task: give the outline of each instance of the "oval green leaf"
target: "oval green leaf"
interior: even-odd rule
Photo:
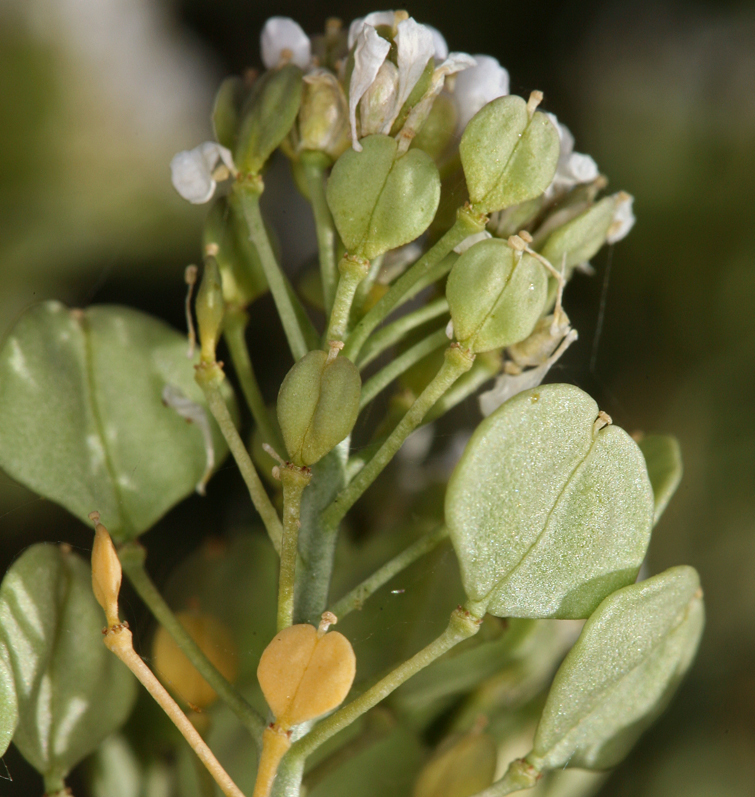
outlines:
[[[704,610],[698,575],[693,568],[681,565],[638,584],[621,589],[604,600],[585,625],[580,637],[558,670],[546,702],[536,734],[533,751],[526,759],[540,770],[567,766],[591,769],[604,769],[614,766],[622,760],[642,732],[663,710],[694,657],[704,625]]]
[[[90,569],[84,561],[69,550],[49,544],[38,544],[27,549],[8,570],[0,587],[0,639],[6,645],[17,688],[19,721],[13,741],[25,758],[50,782],[61,781],[72,768],[126,721],[136,695],[136,681],[124,665],[102,643],[103,614],[92,593]]]
[[[18,722],[18,704],[11,662],[10,653],[5,643],[0,640],[0,757],[4,754],[10,744]]]
[[[327,200],[339,233],[349,253],[370,260],[387,251],[413,241],[427,229],[435,215],[440,198],[440,177],[432,158],[420,149],[412,149],[397,159],[397,143],[393,138],[383,135],[371,135],[362,140],[362,153],[349,148],[336,162],[327,185]]]
[[[470,198],[477,211],[487,213],[498,211],[537,197],[545,191],[555,175],[560,149],[559,137],[555,127],[545,114],[536,111],[530,120],[526,102],[520,97],[510,95],[496,99],[484,106],[467,125],[461,140],[459,149]]]
[[[89,512],[97,509],[115,540],[131,539],[152,526],[165,512],[193,491],[207,467],[202,431],[162,403],[162,392],[167,384],[203,406],[202,392],[194,382],[194,370],[186,355],[186,339],[157,319],[124,307],[106,306],[70,311],[57,302],[49,302],[27,310],[10,333],[0,353],[0,466],[11,476],[43,496],[60,504],[86,523]],[[211,419],[216,465],[226,453],[225,444]]]
[[[677,439],[669,435],[644,435],[639,442],[639,446],[645,458],[649,476],[653,490],[655,507],[654,516],[654,525],[659,520],[680,482],[683,474],[683,468],[680,445]]]
[[[572,385],[554,384],[525,391],[510,399],[479,425],[452,475],[446,495],[446,520],[459,561],[467,597],[498,616],[542,618],[586,618],[610,592],[634,582],[648,546],[653,516],[653,496],[644,460],[635,442],[622,429],[610,424],[595,432],[599,408],[587,394]]]

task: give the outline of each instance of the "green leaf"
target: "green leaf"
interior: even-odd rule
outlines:
[[[0,757],[4,754],[10,744],[18,722],[18,703],[10,656],[10,653],[4,643],[0,640]]]
[[[8,570],[0,587],[0,638],[7,647],[15,680],[18,685],[19,722],[13,741],[25,758],[44,776],[47,783],[62,782],[68,772],[126,720],[136,695],[136,681],[122,663],[102,643],[103,614],[93,595],[90,569],[82,559],[64,547],[39,543],[27,549]]]
[[[621,589],[604,600],[585,625],[580,637],[557,672],[545,705],[535,738],[533,752],[526,758],[539,769],[551,769],[569,766],[591,769],[604,769],[614,766],[622,760],[641,733],[665,707],[679,682],[693,660],[704,625],[704,610],[698,575],[693,568],[681,565],[640,583]]]
[[[462,137],[459,149],[470,198],[477,211],[487,213],[501,210],[537,197],[545,191],[555,175],[560,149],[559,137],[555,127],[545,114],[536,111],[530,120],[526,102],[522,98],[510,95],[495,100],[484,106],[468,124]]]
[[[653,513],[653,496],[643,457],[635,442],[621,429],[611,424],[597,430],[598,407],[588,395],[574,386],[553,384],[522,392],[507,402],[480,424],[451,476],[446,497],[446,520],[460,564],[467,597],[498,616],[542,618],[586,618],[605,596],[635,580],[649,542]]]
[[[124,307],[104,306],[69,311],[57,302],[47,302],[27,310],[10,333],[0,353],[0,466],[12,477],[47,498],[57,502],[86,522],[89,513],[96,509],[115,540],[131,539],[152,526],[162,515],[191,492],[204,473],[206,457],[201,430],[162,404],[162,390],[169,384],[196,403],[205,404],[201,391],[194,383],[192,363],[186,357],[186,339],[157,319]],[[226,453],[224,442],[212,423],[216,465]]]
[[[428,154],[414,148],[396,160],[397,144],[394,139],[383,135],[372,135],[362,139],[363,152],[348,149],[336,162],[327,185],[327,200],[340,236],[350,254],[372,259],[387,251],[412,241],[424,232],[431,223],[437,209],[440,197],[440,180],[437,168]]]
[[[678,440],[674,437],[669,435],[645,435],[639,442],[639,446],[645,458],[650,480],[653,490],[655,503],[654,524],[658,522],[672,496],[675,492],[682,478],[683,470],[681,452]]]

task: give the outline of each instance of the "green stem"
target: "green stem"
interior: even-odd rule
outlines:
[[[484,229],[487,218],[476,213],[469,208],[463,208],[458,211],[456,223],[435,245],[401,276],[391,288],[363,318],[350,335],[343,353],[354,361],[370,334],[411,292],[414,287],[427,273],[434,266],[438,264],[465,238]]]
[[[358,319],[364,314],[363,310],[365,302],[381,271],[385,255],[377,255],[371,262],[368,274],[358,286],[352,306],[352,322],[355,314]]]
[[[220,429],[238,466],[249,492],[253,505],[261,517],[276,551],[280,552],[282,529],[281,522],[259,477],[249,454],[237,430],[220,390],[219,385],[224,377],[217,363],[197,368],[196,379],[203,390],[210,410]]]
[[[146,550],[137,542],[131,542],[124,545],[119,551],[121,566],[139,595],[159,623],[163,626],[201,675],[236,715],[249,731],[259,748],[266,722],[243,697],[233,685],[229,683],[206,656],[176,617],[150,578],[145,567]]]
[[[363,258],[347,254],[340,260],[338,268],[340,275],[326,336],[326,341],[334,340],[343,341],[346,335],[352,305],[357,288],[369,271],[369,262]]]
[[[327,202],[325,188],[327,163],[321,153],[313,152],[304,154],[300,157],[307,184],[314,217],[318,247],[320,268],[324,302],[326,314],[329,314],[333,305],[338,277],[336,262],[336,233],[333,220]]]
[[[277,630],[280,631],[293,624],[296,565],[298,552],[298,540],[300,524],[301,504],[302,493],[311,480],[311,472],[307,469],[301,469],[295,466],[285,466],[280,473],[283,490],[283,533],[281,545],[277,619]]]
[[[405,351],[393,360],[364,383],[361,394],[359,407],[360,411],[395,379],[429,354],[448,343],[448,339],[445,330],[441,329],[430,335]]]
[[[275,258],[260,211],[259,200],[263,187],[261,177],[251,181],[237,182],[234,187],[238,194],[249,231],[250,239],[257,249],[262,267],[272,294],[291,351],[295,360],[299,360],[309,351],[303,330],[301,326],[283,274]]]
[[[537,783],[542,773],[524,758],[513,761],[509,766],[504,776],[486,789],[474,795],[474,797],[503,797],[517,791],[534,787]]]
[[[256,378],[245,339],[245,331],[248,321],[248,315],[244,310],[239,309],[226,311],[224,330],[224,335],[241,388],[254,421],[259,429],[264,441],[278,450],[283,450],[282,442],[270,420],[266,406]]]
[[[358,358],[357,364],[361,370],[391,346],[400,341],[406,334],[419,326],[448,312],[448,303],[445,297],[441,297],[385,326],[367,341]]]
[[[403,663],[361,695],[320,723],[308,734],[294,744],[288,754],[292,758],[306,758],[321,745],[360,716],[383,700],[406,681],[462,641],[474,635],[479,629],[481,620],[460,607],[452,613],[448,626],[444,632],[425,648]]]
[[[323,514],[323,527],[332,532],[356,501],[372,483],[394,456],[411,432],[419,426],[425,415],[436,402],[457,379],[470,368],[474,360],[474,354],[454,344],[445,351],[445,360],[438,373],[416,400],[390,435],[373,457],[347,486],[338,495]]]
[[[365,600],[394,577],[423,556],[431,551],[448,536],[448,530],[445,526],[441,527],[425,535],[377,570],[369,577],[334,604],[330,610],[341,620],[352,611],[360,609]]]
[[[464,400],[475,393],[478,389],[501,371],[502,361],[500,354],[493,352],[487,352],[477,356],[472,368],[465,374],[444,394],[427,414],[423,423],[429,423],[437,419]]]

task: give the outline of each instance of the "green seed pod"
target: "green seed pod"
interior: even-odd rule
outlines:
[[[548,237],[541,250],[542,255],[558,268],[565,264],[565,277],[569,277],[574,267],[590,260],[604,244],[618,204],[621,194],[615,194],[599,201],[562,226],[553,231]]]
[[[323,152],[335,161],[350,145],[347,102],[343,90],[334,75],[324,71],[318,70],[304,78],[304,87],[301,107],[298,119],[298,139],[297,149]]]
[[[446,521],[460,564],[464,588],[470,599],[497,616],[575,619],[588,617],[605,596],[635,580],[648,546],[653,519],[653,494],[642,453],[632,438],[609,419],[586,393],[571,385],[552,384],[521,392],[503,404],[477,427],[449,482],[445,502]]]
[[[547,292],[547,276],[543,266],[531,255],[514,250],[506,242],[499,239],[489,239],[477,243],[461,255],[452,268],[447,283],[446,292],[456,339],[465,347],[477,352],[484,352],[511,345],[525,339],[532,331],[543,311]]]
[[[410,146],[424,151],[436,160],[444,153],[449,146],[456,131],[458,116],[455,106],[449,95],[442,93],[435,100],[429,115]]]
[[[558,670],[549,693],[534,740],[533,751],[525,759],[539,771],[567,766],[601,770],[615,766],[624,758],[644,730],[664,708],[694,657],[704,625],[704,609],[698,575],[692,567],[680,566],[618,591],[606,598],[587,621],[578,640]]]
[[[214,363],[217,344],[220,336],[225,309],[220,272],[215,257],[207,256],[205,260],[203,275],[196,299],[195,308],[200,337],[201,349],[201,360],[205,363]]]
[[[497,758],[496,744],[493,738],[488,734],[474,730],[461,736],[452,737],[442,744],[420,773],[413,791],[413,797],[471,797],[491,785],[495,774]]]
[[[468,124],[460,142],[460,154],[471,201],[479,213],[491,213],[526,201],[542,194],[551,182],[555,174],[560,150],[559,137],[555,127],[545,114],[533,111],[542,96],[535,92],[528,103],[519,97],[510,95],[498,98],[482,108]]]
[[[252,175],[258,174],[272,153],[288,134],[298,114],[302,95],[302,71],[294,64],[287,64],[278,69],[267,72],[255,83],[243,109],[236,148],[234,152],[234,161],[241,174]]]
[[[383,135],[372,135],[361,140],[363,152],[349,149],[336,162],[327,185],[327,200],[340,236],[349,254],[371,260],[387,251],[413,241],[427,229],[434,217],[440,198],[440,179],[437,168],[429,155],[419,149],[413,149],[397,159],[397,144],[394,138]]]
[[[357,368],[350,360],[341,356],[333,357],[324,351],[311,351],[295,364],[286,376],[279,391],[277,407],[278,419],[289,456],[297,466],[311,466],[328,453],[350,433],[357,419],[361,389],[361,379]]]
[[[248,239],[248,232],[245,228],[245,223],[228,200],[223,197],[213,204],[205,222],[203,237],[205,253],[215,257],[221,276],[223,297],[226,305],[243,308],[268,291],[267,282],[255,247]]]

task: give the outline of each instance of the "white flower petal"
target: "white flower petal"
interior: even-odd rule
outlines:
[[[486,230],[468,236],[464,239],[455,247],[453,251],[458,254],[462,254],[478,242],[492,238],[491,233]]]
[[[524,371],[517,375],[508,374],[504,373],[498,376],[492,388],[480,394],[478,400],[482,416],[487,417],[510,398],[525,390],[536,387],[541,384],[551,366],[549,362],[540,366]]]
[[[448,46],[444,37],[436,28],[430,25],[423,26],[430,31],[433,37],[434,47],[434,57],[436,61],[444,61],[448,56]]]
[[[459,124],[462,129],[481,108],[489,102],[509,93],[509,75],[506,69],[501,66],[497,59],[484,55],[475,55],[476,66],[465,70],[456,79],[454,94],[459,115]]]
[[[349,117],[354,150],[361,151],[362,148],[357,139],[356,122],[356,109],[360,100],[374,80],[390,49],[390,43],[379,36],[373,27],[369,25],[364,25],[358,35],[354,57],[354,68],[352,72],[349,90]]]
[[[389,11],[373,12],[362,18],[355,19],[350,25],[348,37],[348,45],[349,51],[353,47],[357,40],[360,33],[365,25],[370,25],[374,27],[381,26],[388,26],[393,27],[395,19],[395,12],[391,10]]]
[[[181,196],[194,204],[203,204],[210,200],[214,193],[217,183],[213,177],[213,173],[219,160],[223,162],[232,174],[236,172],[230,151],[216,142],[207,141],[201,144],[194,149],[177,153],[171,161],[171,173],[173,185]]]
[[[577,184],[591,182],[599,176],[599,170],[593,158],[589,155],[577,152],[573,152],[569,157],[568,166],[568,171]]]
[[[261,35],[261,49],[263,65],[268,69],[274,69],[279,65],[283,51],[287,50],[291,52],[291,62],[305,70],[311,62],[311,45],[310,40],[297,22],[287,17],[276,16],[268,19],[263,28]]]
[[[411,17],[399,23],[395,38],[398,54],[397,59],[399,76],[398,87],[394,102],[393,112],[385,119],[382,132],[388,134],[401,109],[420,78],[429,60],[434,57],[435,45],[432,32],[425,26],[418,23]]]
[[[466,53],[458,52],[451,52],[446,58],[436,69],[433,75],[433,81],[438,76],[442,75],[444,77],[478,66],[475,58]]]
[[[559,121],[556,115],[547,111],[546,114],[554,125],[558,133],[560,142],[560,151],[559,164],[566,163],[574,148],[574,138],[569,129]]]
[[[622,239],[626,236],[634,225],[636,220],[633,211],[633,205],[634,197],[628,194],[623,193],[617,205],[612,223],[609,228],[606,240],[610,245]]]
[[[398,68],[387,58],[382,64],[375,79],[363,96],[360,102],[360,133],[361,137],[381,132],[386,118],[393,110],[398,83]]]

